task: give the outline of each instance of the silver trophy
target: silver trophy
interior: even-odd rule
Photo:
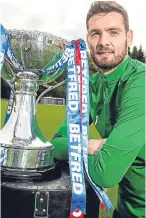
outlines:
[[[53,57],[60,57],[62,51],[66,45],[67,41],[58,37],[48,34],[36,31],[26,31],[10,30],[7,31],[9,39],[8,41],[17,59],[22,67],[18,69],[15,65],[14,59],[12,55],[10,55],[9,59],[5,58],[1,78],[6,81],[11,88],[11,96],[8,107],[7,116],[11,114],[8,120],[0,132],[1,157],[0,157],[2,174],[9,177],[20,177],[25,178],[31,176],[37,177],[50,170],[54,169],[53,149],[53,145],[49,142],[46,139],[42,134],[36,119],[36,106],[42,96],[48,91],[64,83],[64,81],[54,86],[46,85],[53,81],[63,73],[64,69],[58,71],[52,74],[46,75],[42,69],[49,61],[48,65],[53,63],[57,60]],[[36,101],[36,94],[41,84],[47,87],[47,88]],[[11,109],[11,103],[13,103],[12,112]],[[9,63],[11,59],[14,64]]]

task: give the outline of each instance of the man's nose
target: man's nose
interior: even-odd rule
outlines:
[[[106,33],[102,33],[99,38],[98,45],[99,46],[106,46],[110,44],[108,35]]]

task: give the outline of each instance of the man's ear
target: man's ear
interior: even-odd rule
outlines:
[[[133,31],[132,30],[128,30],[127,35],[127,46],[130,47],[133,41]]]

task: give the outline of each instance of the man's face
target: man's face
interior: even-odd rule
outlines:
[[[126,32],[123,18],[121,14],[116,12],[112,12],[108,13],[102,13],[91,17],[88,22],[88,30],[87,39],[91,54],[92,57],[97,66],[102,69],[110,69],[114,68],[120,64],[124,59],[128,52],[128,48],[131,44],[132,38],[132,32],[130,31]]]

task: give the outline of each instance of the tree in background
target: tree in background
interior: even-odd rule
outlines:
[[[133,59],[137,59],[138,57],[138,50],[136,46],[134,46],[132,51],[130,55]]]
[[[138,55],[137,60],[141,61],[141,62],[145,63],[145,57],[146,59],[144,52],[142,48],[142,47],[141,45],[138,51]]]
[[[129,53],[130,56],[134,59],[136,59],[144,63],[145,63],[145,54],[141,45],[139,49],[135,46],[134,45],[132,52]]]

